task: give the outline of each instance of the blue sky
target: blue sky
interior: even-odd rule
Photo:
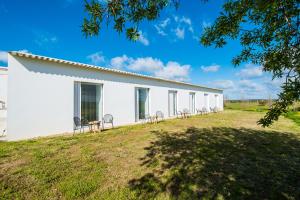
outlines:
[[[245,63],[236,68],[231,63],[232,57],[238,54],[241,48],[238,41],[231,41],[223,48],[219,49],[203,47],[199,42],[199,38],[205,26],[212,24],[221,10],[222,1],[212,1],[204,4],[199,0],[182,1],[178,11],[171,8],[164,11],[158,20],[144,23],[140,26],[141,34],[140,40],[136,42],[129,42],[123,34],[118,34],[109,27],[103,27],[100,36],[86,39],[83,35],[80,28],[84,15],[83,0],[0,0],[0,22],[1,26],[0,39],[0,66],[7,66],[6,51],[18,50],[46,56],[92,64],[161,77],[214,87],[223,88],[226,97],[231,99],[262,98],[276,97],[282,80],[271,81],[271,75],[261,71],[261,66]]]

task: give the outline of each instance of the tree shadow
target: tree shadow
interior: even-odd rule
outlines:
[[[249,129],[237,129],[224,127],[208,129],[199,129],[192,127],[183,132],[179,133],[159,132],[153,132],[159,138],[146,148],[147,152],[146,156],[142,158],[144,166],[152,171],[137,179],[131,180],[129,183],[131,190],[135,191],[140,199],[148,199],[157,197],[160,194],[166,194],[175,199],[199,199],[203,198],[214,199],[222,198],[229,199],[300,199],[300,139],[293,134]]]

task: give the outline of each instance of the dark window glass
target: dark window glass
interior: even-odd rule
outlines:
[[[145,115],[147,114],[147,109],[146,107],[148,106],[147,103],[148,90],[146,89],[138,89],[138,99],[139,103],[138,101],[139,111],[139,119],[145,119]]]
[[[94,85],[81,84],[81,118],[90,122],[90,121],[94,121],[97,120],[97,98],[96,89],[97,91],[97,87],[98,86]]]

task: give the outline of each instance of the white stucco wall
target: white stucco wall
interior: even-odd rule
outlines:
[[[5,107],[7,107],[7,90],[8,72],[7,67],[0,67],[0,101],[6,102],[5,103]],[[0,105],[0,136],[1,136],[6,132],[4,132],[6,129],[6,120],[7,112],[6,108],[2,109],[2,105]]]
[[[0,67],[0,101],[2,101],[6,102],[7,100],[7,86],[8,72],[7,67]]]
[[[150,88],[150,114],[154,114],[156,111],[161,110],[167,118],[168,114],[168,90],[177,90],[178,111],[184,108],[189,108],[189,92],[196,92],[195,104],[197,109],[203,108],[203,97],[204,93],[208,93],[212,98],[217,92],[219,96],[219,107],[223,109],[223,96],[221,91],[190,86],[162,81],[148,79],[92,69],[88,69],[69,65],[9,55],[8,60],[9,65],[8,94],[7,140],[15,140],[43,136],[73,131],[74,87],[74,81],[103,84],[103,114],[109,113],[113,115],[115,125],[120,125],[131,124],[135,122],[135,87]]]

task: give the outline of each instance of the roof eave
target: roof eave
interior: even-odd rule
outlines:
[[[71,65],[79,67],[83,67],[93,69],[109,72],[114,73],[133,76],[143,78],[149,79],[156,80],[173,83],[184,85],[186,85],[196,87],[207,89],[215,90],[220,91],[224,91],[221,89],[208,87],[189,83],[177,81],[161,78],[150,76],[140,74],[136,73],[113,69],[103,67],[92,65],[76,62],[60,59],[43,56],[26,53],[15,51],[9,51],[8,53],[13,56],[16,56],[28,58],[35,59],[52,62]]]

